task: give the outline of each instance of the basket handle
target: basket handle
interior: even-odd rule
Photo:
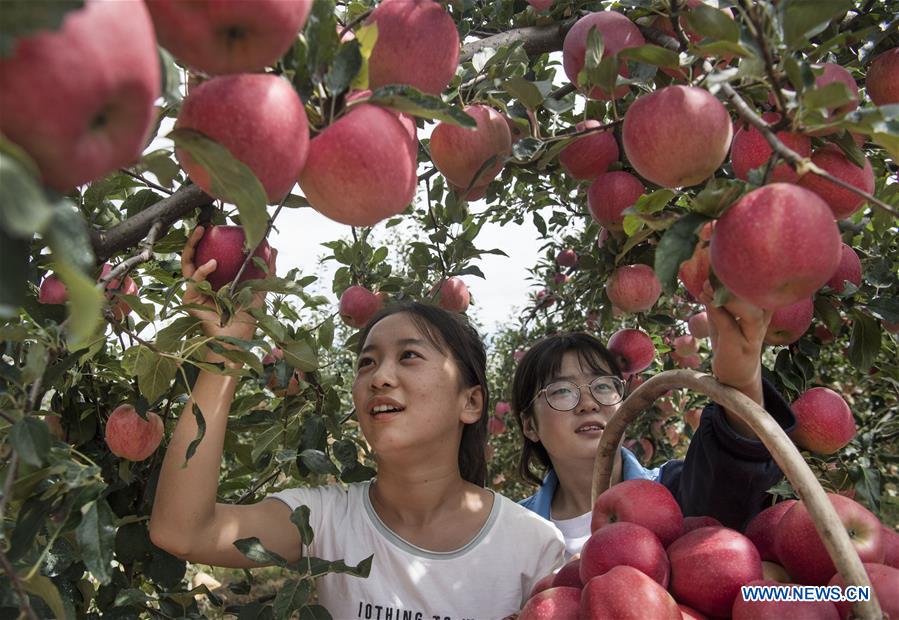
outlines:
[[[592,501],[609,488],[614,457],[627,426],[670,389],[686,388],[705,395],[737,415],[752,429],[767,448],[808,509],[817,530],[838,571],[844,578],[847,585],[869,586],[871,594],[870,600],[852,603],[855,617],[865,620],[880,620],[883,615],[862,563],[825,492],[797,448],[780,426],[764,409],[743,393],[720,383],[712,376],[691,370],[669,370],[658,374],[646,381],[630,394],[607,424],[601,437],[594,465]]]

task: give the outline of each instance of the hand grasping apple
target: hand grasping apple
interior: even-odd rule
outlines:
[[[196,247],[204,233],[204,227],[198,226],[193,232],[184,246],[181,259],[182,275],[189,280],[183,299],[184,305],[205,306],[209,309],[189,308],[189,314],[201,320],[204,334],[211,337],[228,336],[245,340],[252,337],[255,326],[255,319],[244,309],[240,309],[225,326],[221,324],[221,316],[213,299],[199,290],[195,284],[205,281],[217,266],[217,261],[212,259],[199,266],[194,264]],[[265,292],[255,292],[248,308],[259,308],[264,304]],[[274,273],[277,251],[273,249],[268,264],[269,274]]]

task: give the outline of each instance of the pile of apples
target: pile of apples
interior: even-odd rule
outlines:
[[[778,619],[787,618],[848,618],[850,603],[814,602],[746,602],[741,595],[742,585],[808,584],[845,586],[825,549],[803,502],[795,500],[782,501],[756,515],[742,533],[706,516],[684,517],[673,495],[661,484],[646,480],[629,480],[614,486],[599,496],[592,511],[591,535],[580,553],[557,572],[538,581],[518,620],[584,620],[645,618],[678,620],[692,618]],[[853,500],[840,495],[827,494],[861,558],[884,613],[899,618],[899,534],[881,524],[873,513]]]

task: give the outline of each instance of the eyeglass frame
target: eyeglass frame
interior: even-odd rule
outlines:
[[[597,381],[601,379],[613,379],[621,384],[621,388],[619,400],[610,404],[601,403],[593,394],[592,389],[589,390],[590,396],[598,404],[602,406],[613,406],[618,404],[625,399],[627,388],[627,383],[619,377],[611,375],[596,376],[589,383],[578,385],[571,381],[564,380],[556,381],[547,384],[536,393],[525,409],[530,409],[539,397],[543,395],[548,406],[555,411],[562,412],[574,411],[581,403],[582,395],[582,388],[591,386]],[[576,386],[578,394],[578,401],[571,407],[567,409],[559,409],[553,406],[545,395],[549,386],[557,383],[568,383]]]

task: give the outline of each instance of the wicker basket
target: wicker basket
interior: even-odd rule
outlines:
[[[819,534],[839,573],[848,585],[870,586],[870,581],[845,529],[826,494],[796,447],[776,421],[760,406],[738,390],[721,384],[709,375],[690,370],[673,370],[663,372],[651,378],[641,385],[624,401],[603,432],[597,452],[594,470],[592,496],[594,504],[599,494],[609,488],[614,458],[627,426],[660,397],[672,389],[685,388],[704,394],[737,415],[758,435],[807,507]],[[853,603],[853,616],[866,620],[878,620],[884,617],[871,587],[871,600]]]

